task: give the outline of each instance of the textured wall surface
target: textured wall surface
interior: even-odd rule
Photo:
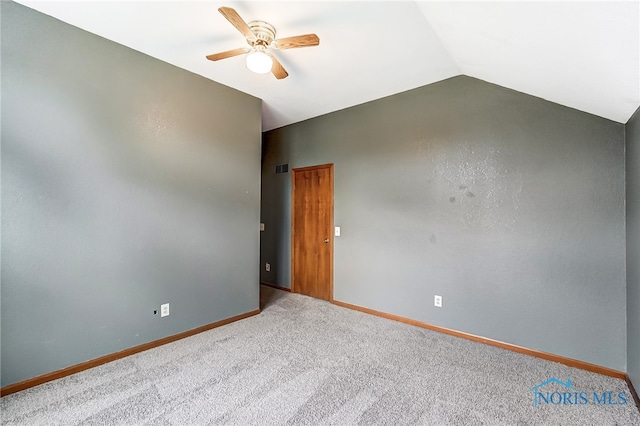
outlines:
[[[334,299],[620,370],[626,368],[624,126],[613,122],[468,77],[462,76],[268,132],[264,135],[261,220],[267,225],[261,241],[261,260],[274,266],[269,274],[262,267],[261,280],[288,288],[290,280],[290,175],[274,175],[275,164],[290,163],[290,168],[327,163],[335,163],[335,226],[342,226],[342,236],[335,239]],[[433,307],[434,294],[443,295],[443,308]]]
[[[2,238],[1,349],[3,386],[259,308],[258,274],[261,102],[256,99],[98,37],[11,2],[2,2]],[[168,301],[171,307],[171,315],[162,319],[152,311]]]
[[[636,390],[640,391],[640,108],[634,114],[626,126],[626,150],[627,196],[626,200],[627,212],[627,335],[627,372],[633,383]]]

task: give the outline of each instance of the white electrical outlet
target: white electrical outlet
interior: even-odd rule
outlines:
[[[164,304],[162,304],[160,308],[161,316],[162,317],[169,316],[170,314],[170,304],[168,303]]]
[[[434,306],[437,307],[442,307],[442,296],[436,295],[434,297]]]
[[[271,267],[270,263],[267,263],[266,262],[265,267],[266,272],[270,272],[271,271]]]

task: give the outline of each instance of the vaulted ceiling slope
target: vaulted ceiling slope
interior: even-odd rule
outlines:
[[[640,104],[640,1],[500,2],[415,1],[393,2],[367,1],[258,1],[244,2],[222,1],[84,1],[20,0],[18,2],[68,23],[205,77],[263,99],[263,131],[272,129],[463,74],[493,83],[625,124]],[[289,74],[288,78],[278,81],[271,74],[257,75],[245,68],[243,56],[212,62],[204,58],[208,54],[246,46],[244,38],[217,10],[222,5],[234,8],[245,21],[264,20],[275,26],[279,38],[315,32],[320,38],[320,46],[274,52]]]

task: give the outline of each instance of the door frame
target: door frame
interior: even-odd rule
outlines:
[[[291,280],[290,285],[292,293],[295,293],[295,282],[294,265],[295,247],[294,243],[295,233],[295,179],[296,173],[325,168],[329,168],[330,202],[330,222],[329,243],[330,247],[329,272],[329,303],[334,301],[333,295],[334,255],[334,163],[328,163],[319,165],[295,168],[291,168],[291,243],[291,256],[290,261],[291,275]]]

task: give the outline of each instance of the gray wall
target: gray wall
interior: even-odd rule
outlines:
[[[626,200],[627,212],[627,340],[627,372],[635,387],[640,391],[640,109],[638,109],[626,126],[626,144],[627,196]]]
[[[1,349],[3,386],[259,308],[258,274],[261,106],[260,100],[141,54],[11,2],[2,2],[2,117],[2,238]],[[168,301],[171,305],[171,316],[162,319],[152,311]]]
[[[273,263],[271,274],[261,269],[261,280],[289,288],[290,282],[290,175],[274,175],[274,164],[289,162],[291,167],[335,163],[335,224],[342,227],[342,235],[335,240],[334,296],[337,300],[624,371],[626,367],[625,220],[624,126],[613,122],[468,77],[462,76],[268,132],[264,135],[261,220],[267,225],[261,240],[261,261]],[[443,295],[443,308],[433,307],[433,294]]]

